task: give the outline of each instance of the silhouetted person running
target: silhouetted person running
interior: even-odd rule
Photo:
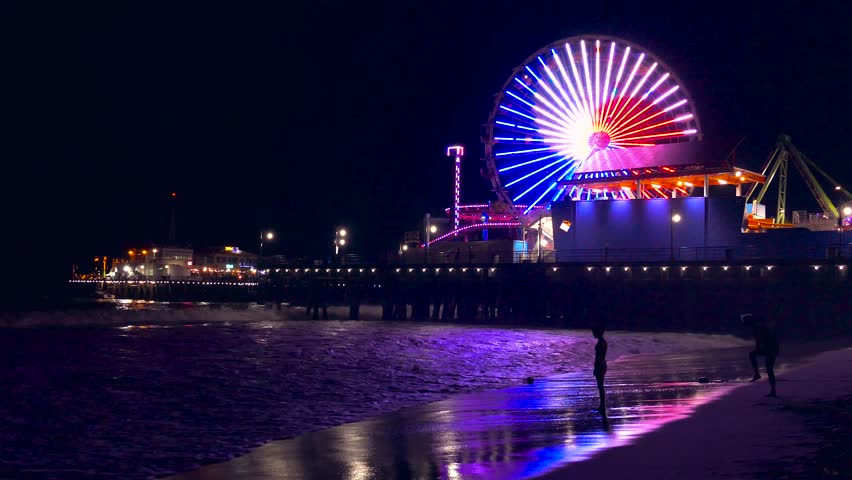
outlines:
[[[604,379],[607,369],[606,357],[608,346],[607,342],[603,337],[605,329],[601,326],[596,326],[592,331],[594,336],[597,340],[595,347],[594,375],[596,379],[597,385],[599,391],[600,405],[598,409],[602,415],[606,416],[605,403]]]
[[[742,317],[743,323],[752,327],[755,341],[755,349],[749,353],[749,358],[754,371],[754,376],[752,382],[759,380],[760,376],[757,361],[757,356],[764,356],[766,372],[770,382],[771,390],[768,396],[772,397],[776,397],[776,382],[774,372],[774,366],[779,350],[779,343],[776,334],[767,324],[766,320],[758,315],[744,314]]]

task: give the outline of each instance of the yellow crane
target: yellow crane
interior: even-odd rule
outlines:
[[[793,145],[788,135],[780,135],[776,146],[765,164],[761,173],[766,176],[766,180],[753,200],[754,205],[761,203],[771,183],[778,175],[778,196],[775,222],[780,225],[786,222],[786,206],[788,165],[791,160],[826,216],[830,219],[836,219],[840,217],[838,209],[826,193],[813,173],[813,169],[834,185],[834,189],[852,201],[852,194],[827,174]],[[750,200],[759,186],[756,183],[746,196],[746,203]]]

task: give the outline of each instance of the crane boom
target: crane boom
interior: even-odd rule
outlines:
[[[791,145],[790,148],[793,154],[794,163],[805,181],[806,184],[826,215],[835,218],[839,218],[839,212],[831,200],[819,184],[817,180],[807,165],[802,155],[796,148]]]
[[[802,153],[801,155],[804,161],[814,170],[821,175],[835,186],[839,187],[839,191],[846,197],[852,201],[852,194],[848,190],[844,188],[835,180],[831,177],[824,171],[806,156]]]

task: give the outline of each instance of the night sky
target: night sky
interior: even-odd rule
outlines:
[[[451,202],[452,167],[444,152],[447,145],[458,141],[469,148],[464,171],[463,201],[491,201],[490,185],[478,175],[483,148],[479,138],[497,92],[514,67],[545,44],[572,35],[598,33],[625,38],[652,51],[675,71],[694,97],[706,139],[734,143],[744,136],[738,162],[758,170],[780,132],[789,133],[798,147],[842,182],[852,183],[848,149],[852,45],[847,12],[805,3],[730,4],[679,2],[672,8],[641,2],[398,2],[376,3],[315,1],[297,5],[280,1],[252,7],[240,2],[211,3],[137,2],[33,4],[6,13],[11,31],[4,74],[13,83],[3,91],[5,111],[11,112],[12,174],[5,178],[7,237],[14,245],[12,262],[21,262],[20,276],[38,275],[56,281],[69,277],[72,263],[166,240],[168,225],[168,195],[178,194],[178,240],[195,246],[233,244],[255,251],[259,229],[273,228],[280,238],[264,252],[319,258],[328,254],[334,225],[345,224],[352,232],[352,252],[375,258],[398,246],[401,236],[428,211],[437,214]],[[793,207],[817,210],[797,179],[790,187]]]

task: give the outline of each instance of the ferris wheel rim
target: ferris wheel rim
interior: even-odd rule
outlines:
[[[703,137],[703,131],[693,96],[682,80],[670,66],[652,51],[639,44],[611,35],[600,35],[592,33],[563,37],[536,50],[513,69],[499,91],[494,95],[495,99],[486,124],[483,138],[485,154],[486,170],[494,191],[499,200],[507,204],[512,212],[516,213],[519,218],[523,216],[515,207],[515,203],[501,181],[494,153],[495,135],[494,137],[495,122],[508,89],[519,74],[543,54],[557,47],[587,41],[614,42],[623,47],[628,47],[642,53],[667,72],[669,76],[679,88],[679,93],[687,102],[693,115],[693,120],[697,134],[687,141],[700,141]]]

